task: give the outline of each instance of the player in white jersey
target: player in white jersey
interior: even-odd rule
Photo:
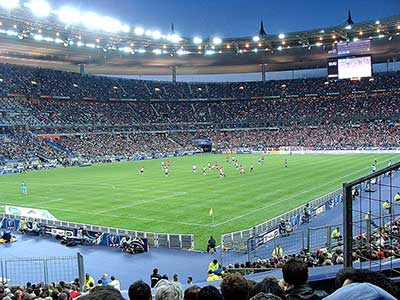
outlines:
[[[372,166],[372,171],[373,173],[376,172],[376,166],[375,162]]]
[[[204,176],[206,176],[206,168],[207,167],[203,166],[202,171]]]
[[[389,168],[392,164],[392,160],[389,160],[388,163],[387,167],[388,166]]]
[[[195,165],[193,165],[192,169],[193,173],[196,173],[197,171],[197,166]]]
[[[165,167],[164,169],[164,173],[167,178],[168,176],[168,171],[169,173],[168,167]]]
[[[140,174],[143,175],[144,173],[144,169],[143,165],[140,169]]]

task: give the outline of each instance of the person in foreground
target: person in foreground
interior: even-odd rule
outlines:
[[[301,260],[297,259],[290,259],[282,268],[283,277],[283,281],[281,283],[284,293],[286,300],[318,300],[322,299],[328,295],[325,291],[314,291],[308,284],[308,268],[306,264]]]

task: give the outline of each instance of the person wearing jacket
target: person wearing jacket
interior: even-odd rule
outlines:
[[[283,281],[284,295],[286,300],[320,300],[329,295],[323,291],[315,291],[307,284],[308,278],[308,268],[306,264],[301,260],[297,259],[290,259],[282,268],[283,277]]]

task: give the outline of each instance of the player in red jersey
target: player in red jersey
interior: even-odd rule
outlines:
[[[289,160],[285,159],[285,168],[288,168],[288,161]]]
[[[226,159],[227,164],[229,161],[229,156],[227,154]]]

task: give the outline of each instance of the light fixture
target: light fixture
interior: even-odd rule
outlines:
[[[9,10],[17,8],[20,5],[19,0],[0,0],[0,6],[4,8]]]
[[[57,15],[59,19],[62,23],[69,24],[76,24],[81,22],[81,15],[79,11],[73,8],[67,6],[63,6],[65,7],[61,7],[57,12]]]
[[[49,16],[51,12],[51,9],[50,4],[43,0],[32,0],[24,5],[27,7],[28,7],[35,16],[42,18]]]
[[[141,36],[145,33],[145,30],[141,27],[135,27],[134,32],[136,35]]]
[[[278,35],[279,40],[280,39],[284,39],[285,38],[285,34],[281,33]]]
[[[351,25],[347,25],[345,28],[345,29],[350,30],[352,29],[352,26]]]
[[[202,38],[198,37],[194,37],[193,39],[193,43],[199,45],[197,44],[201,44],[203,42]]]
[[[157,40],[161,38],[161,34],[160,31],[156,30],[157,31],[152,32],[152,38]]]
[[[254,37],[252,38],[254,42],[256,42],[260,41],[260,38],[257,34],[256,36],[252,36]]]
[[[218,37],[214,37],[212,41],[214,45],[220,45],[222,43],[222,39]]]
[[[153,52],[154,54],[158,55],[162,54],[162,50],[160,49],[154,49]]]
[[[206,50],[205,53],[205,55],[211,55],[215,54],[215,51],[213,50]]]

